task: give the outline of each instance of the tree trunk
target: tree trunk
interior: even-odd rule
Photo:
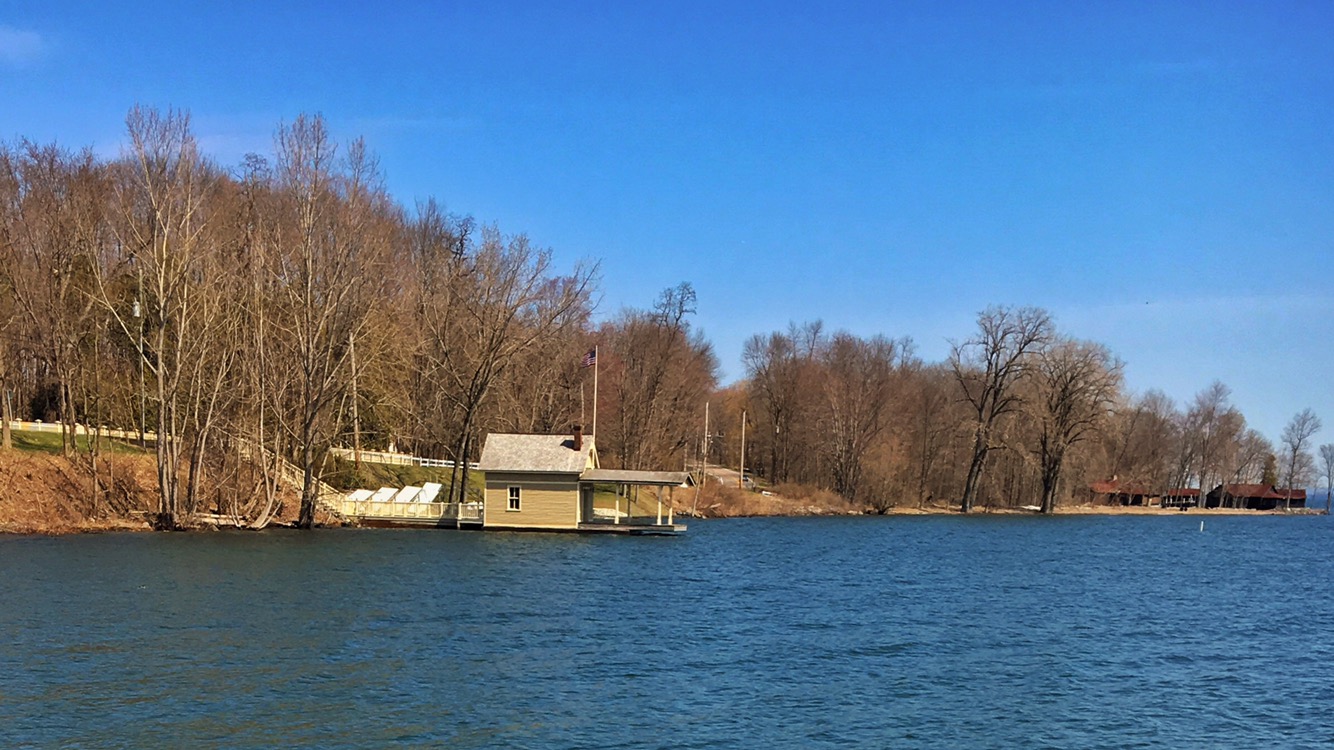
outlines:
[[[314,451],[311,439],[307,436],[303,441],[301,454],[303,475],[301,503],[297,527],[303,529],[313,529],[317,492],[316,481],[314,469]]]
[[[167,408],[159,403],[157,423],[156,448],[159,491],[158,515],[155,526],[158,530],[174,530],[178,528],[175,473],[176,467],[172,454],[173,441],[167,425]],[[159,384],[159,397],[163,396]]]
[[[1060,462],[1058,461],[1044,468],[1043,475],[1043,489],[1041,505],[1041,514],[1053,514],[1060,477]]]
[[[972,511],[982,470],[986,460],[988,451],[988,437],[985,430],[979,430],[976,435],[972,455],[961,502],[961,513],[968,513]]]
[[[465,413],[458,441],[455,448],[454,466],[451,472],[451,482],[450,501],[461,504],[466,502],[466,494],[468,482],[468,455],[471,448],[471,435],[473,427],[474,415],[471,409]]]
[[[0,376],[0,449],[7,450],[12,449],[11,421],[13,417],[11,410],[10,398],[8,388],[8,381]],[[5,366],[0,363],[0,367]]]

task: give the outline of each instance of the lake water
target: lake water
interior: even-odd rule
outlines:
[[[695,522],[682,538],[647,538],[436,531],[353,530],[179,535],[145,534],[0,539],[0,747],[189,747],[846,748],[1327,748],[1334,742],[1334,525],[1325,517],[1212,517],[1201,534],[1198,515],[1164,517],[745,519]]]

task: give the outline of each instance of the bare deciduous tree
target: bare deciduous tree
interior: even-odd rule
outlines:
[[[146,345],[136,351],[144,369],[153,376],[159,494],[157,526],[174,529],[194,511],[193,502],[183,502],[180,490],[182,458],[191,436],[208,437],[209,425],[205,424],[201,433],[194,401],[205,391],[220,392],[226,375],[203,364],[206,357],[214,351],[209,328],[228,324],[222,303],[204,304],[222,278],[209,273],[210,252],[207,243],[209,201],[220,175],[199,153],[187,114],[135,107],[126,119],[130,145],[118,168],[116,187],[116,245],[97,265],[97,299],[125,338],[132,341],[137,333],[132,311],[140,310],[147,328]],[[127,298],[122,280],[132,272],[142,278],[143,300]],[[197,464],[190,473],[191,482],[199,482]],[[191,484],[190,501],[196,498]]]
[[[585,319],[594,270],[582,265],[566,276],[552,276],[550,251],[533,249],[524,235],[506,239],[496,230],[488,227],[478,248],[464,260],[463,274],[469,279],[457,301],[461,309],[453,314],[454,326],[437,329],[434,350],[441,357],[440,372],[447,381],[442,393],[448,399],[458,415],[453,454],[455,466],[451,476],[451,496],[454,502],[465,502],[468,483],[467,465],[474,450],[479,417],[494,384],[520,355],[537,342]]]
[[[602,334],[608,356],[606,371],[609,419],[602,421],[613,429],[600,428],[599,442],[613,462],[624,468],[639,469],[681,461],[698,434],[694,416],[717,385],[717,361],[710,344],[696,331],[692,331],[687,318],[695,312],[696,295],[689,282],[662,291],[651,311],[626,311],[616,323],[605,328]]]
[[[1174,473],[1173,458],[1177,455],[1180,415],[1173,401],[1160,391],[1150,390],[1120,410],[1110,429],[1110,452],[1109,477],[1123,477],[1129,481],[1164,490],[1175,489],[1184,481]]]
[[[1312,438],[1322,427],[1321,420],[1309,407],[1294,416],[1284,429],[1281,439],[1282,445],[1283,481],[1285,485],[1284,504],[1285,510],[1290,506],[1292,491],[1310,481],[1311,476],[1315,469],[1315,462],[1309,450]]]
[[[1227,478],[1245,428],[1245,419],[1230,402],[1231,390],[1218,380],[1197,394],[1183,418],[1182,429],[1183,465],[1189,467],[1185,473],[1195,476],[1202,495],[1208,492],[1211,487]]]
[[[841,331],[833,336],[823,354],[825,377],[823,381],[823,435],[835,492],[853,503],[859,500],[866,456],[885,428],[891,400],[895,398],[895,380],[902,361],[910,357],[911,343],[906,340],[892,340],[879,336],[864,340]],[[874,498],[873,505],[882,512],[892,504],[893,498],[883,497]]]
[[[993,433],[999,420],[1020,408],[1023,400],[1015,384],[1032,369],[1034,355],[1050,340],[1053,325],[1047,312],[1036,308],[991,307],[978,315],[978,333],[969,340],[952,346],[948,362],[965,400],[970,407],[974,421],[973,448],[960,505],[962,512],[967,513],[972,510],[989,453],[999,447]]]
[[[17,316],[17,292],[9,274],[0,273],[0,449],[7,450],[12,448],[11,422],[14,416],[11,409],[11,359],[14,348],[11,342],[15,334],[15,320]],[[0,145],[0,266],[10,266],[13,262],[14,242],[13,238],[19,202],[19,184],[12,164],[13,158],[8,148]]]
[[[1327,516],[1331,511],[1331,500],[1334,499],[1334,444],[1322,444],[1319,449],[1321,461],[1321,467],[1326,483],[1326,504],[1325,509]]]
[[[752,336],[743,347],[743,361],[747,374],[751,402],[756,408],[757,427],[754,444],[758,455],[768,454],[768,462],[759,462],[771,482],[814,481],[817,472],[808,471],[815,441],[814,412],[809,395],[818,381],[816,353],[825,349],[826,338],[820,320],[801,325],[791,324],[787,332],[776,331],[765,336]]]
[[[74,454],[77,412],[73,391],[82,360],[80,352],[92,336],[89,259],[104,238],[105,226],[101,219],[105,193],[105,170],[87,150],[74,155],[54,146],[40,146],[26,141],[18,151],[5,161],[6,181],[18,187],[10,203],[6,255],[0,273],[12,290],[27,340],[46,372],[45,383],[54,393],[54,408],[45,409],[61,423],[65,455]]]
[[[916,455],[916,481],[917,507],[922,508],[936,496],[931,487],[953,435],[958,435],[960,420],[953,402],[950,375],[939,364],[917,371],[915,396],[912,413],[912,424],[911,439]]]
[[[1042,478],[1041,512],[1053,513],[1068,453],[1073,446],[1087,439],[1104,424],[1119,393],[1122,366],[1103,345],[1063,339],[1042,351],[1033,370],[1037,394],[1034,410],[1038,425],[1038,454]]]
[[[358,338],[386,282],[385,261],[393,235],[386,218],[394,212],[381,184],[377,166],[361,141],[352,141],[341,161],[322,117],[302,115],[278,132],[275,184],[278,194],[279,229],[269,268],[279,297],[274,301],[274,364],[281,367],[284,359],[297,375],[284,404],[275,404],[274,411],[293,441],[303,482],[298,527],[311,528],[319,495],[324,458],[339,428],[334,407],[343,400],[351,382],[350,343]]]

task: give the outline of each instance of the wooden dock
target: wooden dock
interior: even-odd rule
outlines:
[[[438,528],[482,528],[482,508],[479,502],[461,503],[400,501],[345,498],[337,504],[339,512],[343,517],[357,524],[367,526],[404,526]]]
[[[687,528],[685,524],[667,523],[655,523],[650,520],[646,522],[621,523],[591,522],[579,523],[576,530],[580,532],[631,535],[677,535],[685,532]]]

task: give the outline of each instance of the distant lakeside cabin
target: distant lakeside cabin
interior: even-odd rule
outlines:
[[[1305,509],[1307,497],[1305,489],[1293,488],[1282,488],[1265,484],[1221,484],[1206,495],[1206,507],[1213,508],[1221,507],[1250,509],[1254,510]]]
[[[1112,480],[1092,483],[1089,488],[1093,501],[1108,505],[1173,508],[1198,507],[1201,492],[1195,488],[1176,488],[1165,490],[1156,490],[1142,484],[1134,483],[1124,483],[1112,478]]]
[[[1154,490],[1142,484],[1121,482],[1113,479],[1089,484],[1089,490],[1094,500],[1110,505],[1174,508],[1229,508],[1265,511],[1283,508],[1292,509],[1305,509],[1307,497],[1305,489],[1277,487],[1265,484],[1221,484],[1202,497],[1198,488],[1177,488],[1166,490]]]
[[[693,481],[687,472],[656,472],[600,469],[594,440],[576,426],[571,435],[488,434],[477,469],[485,473],[482,528],[489,529],[645,533],[679,533],[686,527],[675,523],[674,489],[693,486]]]

